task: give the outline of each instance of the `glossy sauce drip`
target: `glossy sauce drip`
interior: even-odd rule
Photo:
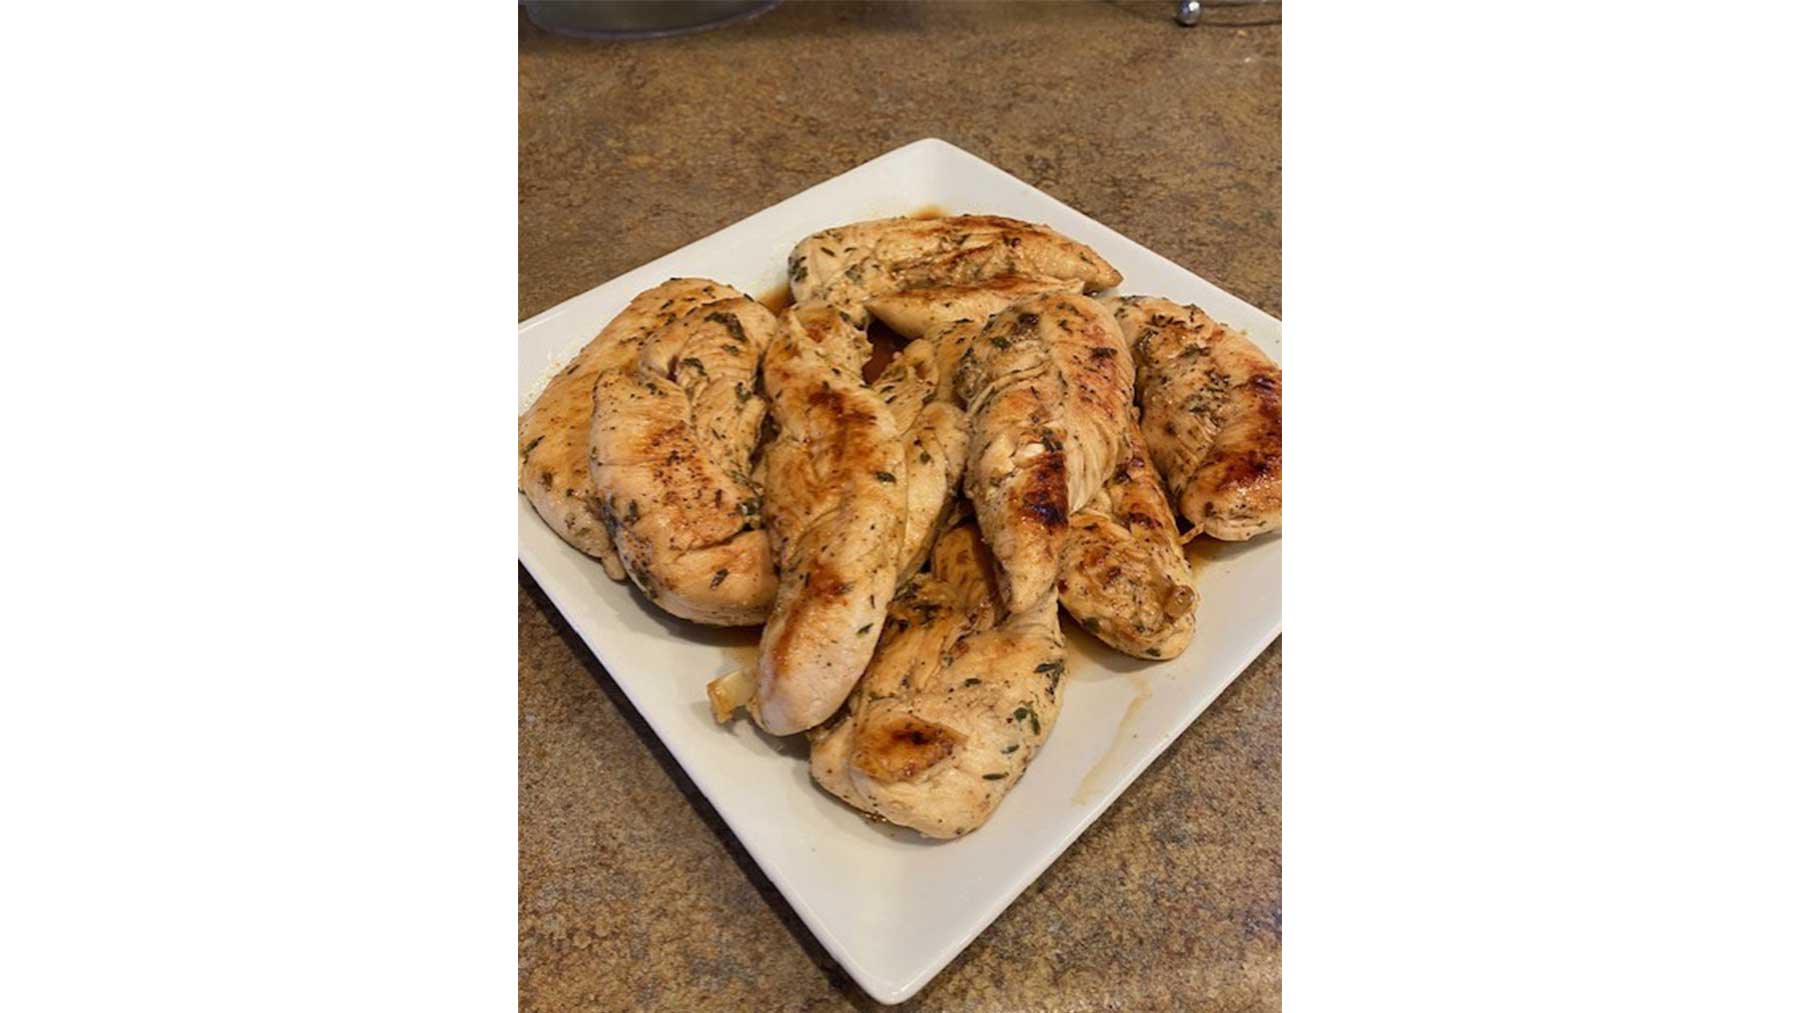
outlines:
[[[1116,677],[1129,681],[1135,692],[1118,722],[1113,739],[1107,749],[1086,774],[1071,800],[1072,804],[1085,805],[1098,799],[1116,779],[1126,763],[1121,755],[1122,749],[1138,737],[1137,733],[1126,734],[1134,718],[1143,706],[1152,699],[1153,691],[1148,673],[1139,671],[1127,671]]]
[[[1185,555],[1190,568],[1196,574],[1206,565],[1217,558],[1225,543],[1206,535],[1196,534],[1184,547]]]
[[[896,354],[908,343],[906,339],[894,332],[878,320],[871,318],[867,333],[872,349],[872,354],[863,366],[863,379],[865,383],[873,384]]]
[[[756,667],[759,655],[758,641],[752,638],[749,642],[726,645],[723,649],[725,655],[728,660],[727,671],[738,669],[752,669]],[[758,634],[760,630],[752,629],[752,634]]]
[[[791,289],[784,284],[758,297],[757,301],[777,317],[794,302]]]
[[[754,666],[758,653],[761,630],[760,626],[719,627],[704,627],[696,626],[685,632],[688,639],[705,643],[718,649],[726,660],[724,670]]]

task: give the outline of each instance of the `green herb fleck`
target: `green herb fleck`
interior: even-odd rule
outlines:
[[[990,781],[1004,779],[1007,775],[1003,772],[996,773],[983,774],[983,779]]]
[[[735,315],[720,311],[715,311],[704,318],[705,322],[717,323],[724,327],[734,341],[740,344],[748,344],[749,340],[743,328],[741,323]]]
[[[876,471],[873,476],[881,482],[891,484],[896,482],[896,477],[891,473],[884,471]]]
[[[1040,734],[1041,728],[1038,717],[1032,708],[1023,706],[1018,708],[1014,711],[1014,720],[1022,720],[1028,717],[1030,721],[1033,734]]]

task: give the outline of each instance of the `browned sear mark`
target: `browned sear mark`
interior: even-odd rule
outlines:
[[[912,781],[950,755],[963,737],[949,728],[909,716],[902,716],[864,732],[859,739],[851,761],[854,766],[876,780],[885,782]]]

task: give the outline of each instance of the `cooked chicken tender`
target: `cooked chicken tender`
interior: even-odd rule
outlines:
[[[854,807],[936,838],[958,837],[980,827],[1016,783],[1048,735],[1061,707],[1059,685],[1067,664],[1054,596],[1048,595],[996,626],[1002,608],[992,564],[972,524],[946,531],[932,551],[931,572],[915,577],[890,605],[889,620],[873,662],[838,722],[813,734],[811,772],[821,786]]]
[[[866,305],[871,314],[899,334],[910,339],[920,338],[951,322],[963,319],[981,322],[1014,302],[1032,295],[1054,292],[1076,294],[1082,291],[1082,280],[1024,275],[1003,275],[966,285],[940,285],[903,290],[869,299]]]
[[[1122,276],[1095,251],[1044,226],[996,216],[968,215],[926,220],[902,217],[861,222],[819,232],[799,242],[789,257],[789,283],[797,301],[821,299],[843,308],[860,323],[866,319],[864,305],[872,298],[911,288],[969,284],[1004,275],[1033,275],[1080,280],[1089,292],[1117,285]]]
[[[1176,524],[1136,422],[1128,419],[1119,467],[1083,509],[1073,514],[1058,581],[1059,598],[1071,616],[1106,643],[1134,657],[1158,659],[1174,658],[1188,646],[1195,630],[1195,596],[1192,573],[1179,540]]]
[[[683,618],[716,625],[749,625],[766,619],[776,586],[773,558],[761,516],[761,498],[748,473],[767,404],[756,392],[756,369],[777,325],[772,313],[742,293],[718,282],[685,279],[686,310],[656,327],[627,336],[601,354],[595,379],[588,463],[601,517],[632,581],[663,609]],[[671,295],[657,309],[666,315],[685,306]]]
[[[550,528],[578,550],[600,559],[610,577],[624,581],[626,573],[603,522],[588,463],[588,441],[593,412],[593,390],[603,361],[623,346],[714,298],[715,285],[703,279],[681,278],[668,281],[638,295],[552,379],[519,421],[520,490]]]
[[[1083,508],[1117,467],[1121,434],[1131,416],[1132,379],[1129,355],[1114,319],[1096,301],[1080,295],[1038,295],[1022,301],[993,316],[971,342],[957,371],[956,390],[970,417],[970,451],[963,486],[974,507],[983,537],[1003,566],[1002,597],[1010,610],[1027,607],[1052,592],[1073,513]]]
[[[1165,299],[1135,296],[1108,300],[1134,353],[1142,412],[1142,426],[1149,452],[1182,516],[1200,532],[1225,540],[1244,540],[1281,527],[1281,369],[1243,334],[1225,327],[1195,307],[1179,305]]]
[[[936,348],[930,340],[911,341],[890,363],[876,383],[876,391],[892,411],[903,441],[905,515],[896,584],[904,582],[923,565],[953,503],[961,480],[967,456],[968,434],[966,415],[956,404],[934,400],[939,384]]]
[[[766,507],[780,574],[779,590],[761,641],[752,716],[771,734],[790,734],[819,724],[839,707],[872,656],[895,585],[905,516],[903,441],[888,404],[862,380],[862,368],[871,351],[866,336],[837,308],[818,301],[796,304],[782,317],[780,330],[765,359],[763,376],[779,431],[767,451]]]

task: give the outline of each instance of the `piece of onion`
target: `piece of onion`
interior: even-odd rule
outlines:
[[[713,716],[717,722],[722,724],[731,721],[737,710],[747,705],[754,696],[755,686],[754,672],[750,669],[745,668],[730,672],[708,683],[707,692]]]

